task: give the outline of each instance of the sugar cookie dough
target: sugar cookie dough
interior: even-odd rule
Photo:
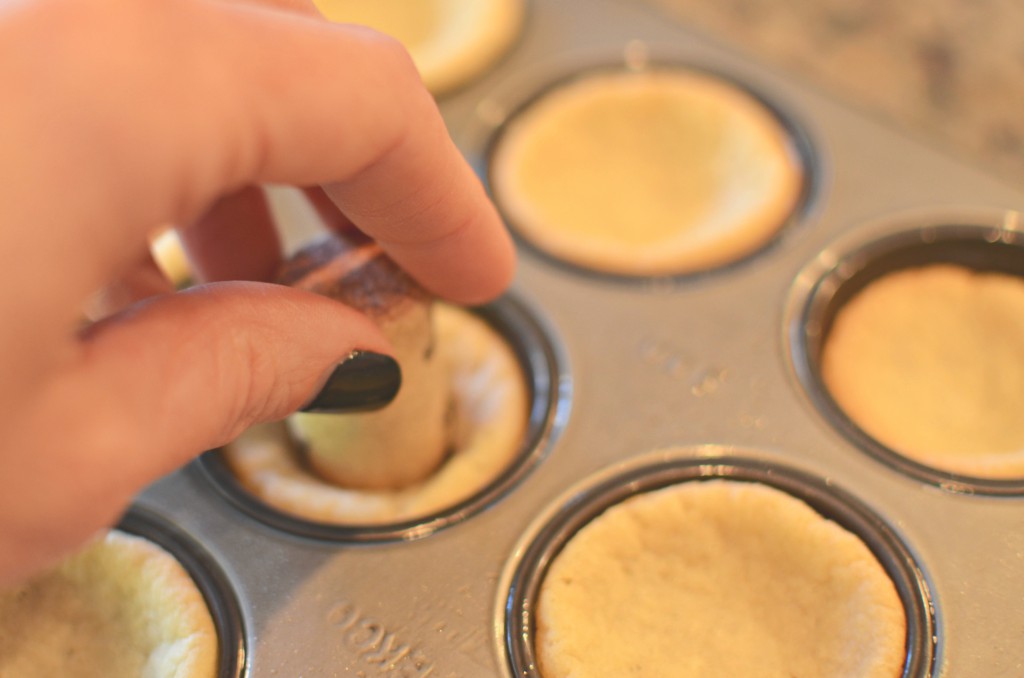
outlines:
[[[320,11],[332,21],[370,26],[399,40],[409,51],[428,89],[436,95],[444,94],[467,83],[487,70],[510,49],[521,31],[525,13],[524,0],[314,0]]]
[[[0,676],[15,678],[51,678],[70,675],[79,678],[212,678],[217,675],[218,641],[214,624],[203,596],[177,560],[150,541],[113,530],[51,570],[10,591],[0,592]]]
[[[637,72],[602,72],[589,74],[552,89],[512,118],[496,142],[490,164],[490,181],[494,195],[515,229],[540,250],[574,264],[616,274],[661,275],[699,271],[731,262],[753,252],[771,239],[793,214],[803,189],[802,165],[786,129],[765,105],[741,89],[711,74],[668,69]]]
[[[337,524],[379,525],[424,517],[468,498],[497,478],[514,460],[523,443],[529,413],[529,391],[518,358],[502,336],[481,319],[467,311],[442,304],[435,308],[437,348],[450,378],[455,399],[455,436],[452,455],[431,475],[419,483],[397,490],[372,490],[340,487],[314,474],[305,466],[283,424],[266,424],[249,430],[223,450],[224,457],[242,484],[264,502],[284,512],[309,520]]]
[[[1024,278],[1006,274],[976,272],[960,266],[938,264],[892,272],[870,283],[839,310],[822,352],[822,377],[837,404],[859,427],[887,447],[929,466],[972,476],[996,478],[1024,477]]]
[[[762,484],[714,480],[688,482],[634,496],[612,507],[583,527],[557,554],[544,577],[537,602],[535,649],[542,678],[621,678],[628,675],[661,678],[737,676],[820,678],[824,676],[898,678],[904,666],[906,617],[892,581],[862,541],[790,495]]]

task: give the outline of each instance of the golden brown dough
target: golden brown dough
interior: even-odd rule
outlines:
[[[333,21],[366,25],[390,35],[400,41],[410,53],[427,88],[437,96],[466,84],[492,66],[511,46],[521,29],[525,13],[524,0],[315,0],[318,7],[327,18]]]
[[[823,379],[839,406],[865,431],[890,448],[913,459],[941,469],[979,477],[1006,478],[1024,476],[1024,278],[1007,274],[979,273],[963,267],[939,264],[893,272],[873,281],[839,310],[822,352]]]
[[[541,250],[572,263],[611,273],[634,275],[665,275],[703,270],[739,259],[765,244],[790,218],[800,198],[803,182],[802,165],[786,129],[766,106],[739,88],[715,76],[679,70],[591,73],[549,91],[512,119],[494,147],[490,177],[495,196],[517,230]]]

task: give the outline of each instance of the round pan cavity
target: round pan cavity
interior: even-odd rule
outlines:
[[[405,521],[376,525],[326,523],[295,516],[269,505],[254,495],[239,482],[218,450],[206,453],[196,463],[203,477],[234,506],[255,519],[283,531],[305,537],[340,542],[371,542],[406,541],[423,537],[467,519],[498,501],[516,485],[543,457],[565,423],[569,410],[571,387],[566,360],[546,323],[521,301],[507,296],[493,303],[473,311],[492,326],[511,346],[519,362],[526,380],[530,405],[526,434],[511,464],[500,474],[467,498],[437,512]]]
[[[134,505],[122,518],[116,528],[123,532],[149,540],[174,556],[190,576],[203,596],[213,619],[218,638],[218,677],[223,678],[240,678],[246,674],[247,652],[245,629],[238,601],[229,580],[212,557],[194,540],[179,529],[152,512]]]
[[[493,128],[485,145],[486,165],[484,173],[492,196],[523,247],[542,259],[580,274],[627,281],[666,278],[684,278],[732,268],[745,262],[771,246],[806,215],[817,192],[820,176],[820,162],[805,126],[770,97],[738,76],[698,64],[647,58],[646,46],[631,44],[626,49],[626,63],[606,63],[579,68],[548,77],[532,87],[532,96],[523,100],[521,85],[516,88],[515,98],[501,103],[496,96],[482,108],[491,112],[489,123]],[[500,179],[500,156],[517,123],[548,100],[569,88],[600,79],[651,75],[692,82],[695,89],[709,88],[721,92],[731,102],[725,106],[747,109],[764,120],[778,137],[795,175],[796,186],[786,208],[746,246],[725,252],[719,245],[707,246],[707,242],[731,242],[738,238],[702,235],[700,249],[708,252],[706,261],[685,251],[688,246],[678,249],[686,261],[666,264],[661,253],[673,248],[662,244],[643,253],[644,263],[622,261],[619,253],[612,255],[615,261],[607,260],[604,254],[575,255],[575,243],[587,238],[568,238],[554,247],[537,234],[557,230],[528,226],[528,219],[520,217]],[[498,116],[493,115],[494,111],[508,111]]]
[[[422,0],[383,3],[343,2],[336,0],[317,0],[316,5],[328,20],[348,24],[363,24],[390,35],[402,42],[419,70],[425,86],[438,98],[464,89],[495,68],[520,41],[529,0],[484,0],[471,3]]]
[[[830,392],[822,375],[822,355],[837,315],[844,305],[871,283],[890,273],[937,264],[951,264],[975,271],[1024,276],[1024,237],[1016,211],[975,209],[950,209],[940,211],[918,212],[867,225],[826,249],[798,275],[788,300],[784,325],[789,355],[795,374],[813,404],[829,422],[858,447],[896,470],[953,492],[998,495],[1018,495],[1024,492],[1024,479],[985,478],[939,469],[906,456],[875,439],[849,417]]]
[[[922,678],[933,675],[937,651],[936,616],[927,581],[910,550],[889,525],[864,504],[827,480],[773,462],[736,455],[730,450],[671,450],[641,457],[603,472],[573,490],[534,523],[516,549],[517,558],[511,562],[503,578],[498,605],[501,652],[508,658],[508,675],[524,678],[543,678],[539,672],[535,650],[536,602],[548,568],[576,532],[610,507],[636,495],[680,484],[720,479],[761,484],[782,491],[809,505],[813,510],[857,536],[870,549],[892,581],[905,611],[907,630],[903,678]]]

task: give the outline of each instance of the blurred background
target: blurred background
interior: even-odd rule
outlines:
[[[1008,0],[644,0],[682,21],[749,55],[780,68],[854,106],[884,118],[908,134],[991,173],[1016,186],[1024,186],[1024,1]]]

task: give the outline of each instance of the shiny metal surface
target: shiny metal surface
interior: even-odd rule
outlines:
[[[483,79],[441,102],[456,142],[482,172],[488,139],[513,106],[552,78],[581,65],[650,56],[687,62],[727,74],[759,91],[798,125],[815,151],[815,193],[807,209],[763,252],[725,270],[673,280],[626,281],[581,273],[524,250],[515,293],[543,311],[571,368],[572,412],[543,459],[513,489],[480,513],[422,539],[368,544],[340,543],[287,533],[241,512],[211,487],[194,465],[156,484],[141,495],[137,503],[172,522],[205,547],[237,594],[245,628],[248,674],[255,678],[313,676],[414,676],[482,678],[506,675],[501,577],[524,555],[516,550],[522,535],[565,489],[597,471],[664,448],[718,446],[746,459],[779,462],[847,492],[878,515],[914,556],[930,586],[936,613],[935,675],[983,677],[1024,674],[1024,496],[981,496],[912,476],[868,453],[819,412],[791,365],[789,341],[790,301],[802,271],[841,237],[866,222],[921,207],[939,215],[962,204],[1001,210],[1024,210],[1024,194],[885,127],[797,82],[675,25],[656,12],[623,0],[534,0],[523,37],[508,58]]]

